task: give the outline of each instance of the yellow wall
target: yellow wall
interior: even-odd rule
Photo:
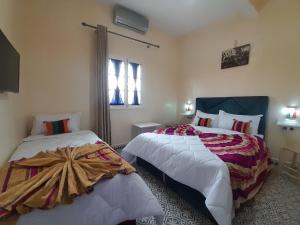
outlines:
[[[183,103],[190,99],[194,99],[201,96],[231,96],[264,95],[270,96],[270,104],[269,111],[267,140],[274,157],[278,157],[278,152],[280,147],[284,142],[284,137],[285,133],[280,128],[276,126],[276,120],[281,117],[281,110],[284,105],[295,104],[300,105],[300,65],[299,61],[300,43],[300,1],[296,0],[271,0],[259,14],[256,18],[247,18],[240,17],[230,18],[219,23],[211,25],[200,31],[196,31],[187,35],[180,40],[180,57],[181,67],[179,83],[179,111],[182,110]],[[237,40],[239,45],[250,43],[251,47],[250,61],[249,65],[222,70],[220,68],[222,51],[234,46],[234,40]],[[300,131],[288,132],[297,139]]]
[[[21,78],[22,78],[20,83],[21,87],[19,94],[15,94],[9,93],[0,94],[0,165],[6,160],[20,141],[25,135],[25,119],[24,115],[25,109],[24,100],[23,102],[24,94],[23,83],[24,81],[23,72],[21,69]],[[23,16],[21,8],[23,4],[16,0],[0,0],[0,28],[6,36],[18,51],[21,55],[23,53],[22,44],[22,24]],[[21,66],[23,62],[21,58]]]
[[[144,45],[115,36],[109,35],[109,56],[127,59],[143,64],[142,85],[143,89],[142,96],[143,108],[138,109],[116,110],[111,110],[112,130],[112,144],[122,144],[130,141],[132,124],[136,122],[151,121],[163,123],[176,120],[177,100],[176,91],[177,55],[176,40],[151,27],[145,36],[121,28],[112,24],[111,7],[101,5],[94,0],[26,0],[26,17],[25,50],[27,54],[25,67],[26,79],[25,85],[28,102],[28,118],[37,113],[48,113],[76,111],[82,112],[82,129],[93,129],[95,125],[94,105],[95,89],[94,77],[95,73],[96,38],[94,30],[80,26],[83,21],[93,25],[100,24],[107,26],[111,30],[140,39],[146,40],[161,45],[160,49],[148,48]]]

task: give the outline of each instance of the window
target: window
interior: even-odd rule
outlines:
[[[128,66],[128,104],[133,105],[140,105],[141,93],[141,67],[139,64],[133,63],[129,63]]]
[[[109,97],[110,105],[116,105],[121,106],[123,105],[128,106],[133,105],[131,106],[136,106],[141,105],[141,65],[136,63],[114,59],[110,59],[109,62],[108,71],[109,93]]]
[[[110,59],[109,62],[109,71],[108,75],[109,85],[109,96],[110,104],[113,105],[124,105],[125,93],[125,64],[123,61],[115,59]]]

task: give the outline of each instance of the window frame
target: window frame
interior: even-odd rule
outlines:
[[[110,104],[110,109],[124,110],[125,109],[142,109],[144,108],[143,101],[143,84],[142,80],[143,74],[143,65],[139,62],[136,60],[131,60],[127,58],[125,59],[121,57],[115,57],[111,56],[113,57],[109,57],[109,60],[114,59],[120,60],[124,62],[125,66],[125,76],[124,101],[124,105],[112,105]],[[138,105],[133,105],[128,103],[128,89],[129,91],[128,84],[128,69],[129,63],[136,63],[140,65],[141,69],[141,73],[140,80],[141,78],[140,97],[140,104]],[[109,67],[109,62],[108,65]],[[108,81],[109,83],[109,78]],[[110,98],[109,101],[110,102]]]

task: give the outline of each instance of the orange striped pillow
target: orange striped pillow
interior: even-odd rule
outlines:
[[[208,118],[203,118],[199,117],[199,120],[197,125],[200,126],[207,127],[211,127],[211,125],[212,119]]]
[[[235,119],[234,118],[234,122],[232,128],[233,131],[237,131],[243,133],[249,134],[251,133],[250,126],[252,121],[247,122],[239,121]]]
[[[44,121],[44,123],[46,130],[46,135],[53,135],[65,133],[69,133],[71,132],[69,128],[69,119],[63,119],[65,120],[53,121]]]

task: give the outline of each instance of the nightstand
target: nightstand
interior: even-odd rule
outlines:
[[[195,114],[191,112],[184,112],[179,114],[183,117],[182,118],[180,121],[180,124],[189,123],[191,123]]]
[[[300,146],[298,145],[288,145],[281,148],[280,156],[281,154],[280,161],[280,167],[282,168],[282,172],[288,176],[299,182],[300,182],[300,166],[298,162],[297,164],[297,157],[299,157],[300,155]],[[285,161],[282,159],[284,156],[286,152],[291,153],[292,155],[291,161]]]
[[[137,123],[133,125],[133,137],[134,137],[142,133],[151,132],[152,132],[156,129],[162,126],[161,124],[152,122],[144,122],[140,123]]]
[[[283,120],[277,121],[277,125],[281,127],[283,128],[281,129],[288,130],[286,129],[293,130],[296,128],[300,128],[300,122],[298,120],[292,119],[285,119]]]

